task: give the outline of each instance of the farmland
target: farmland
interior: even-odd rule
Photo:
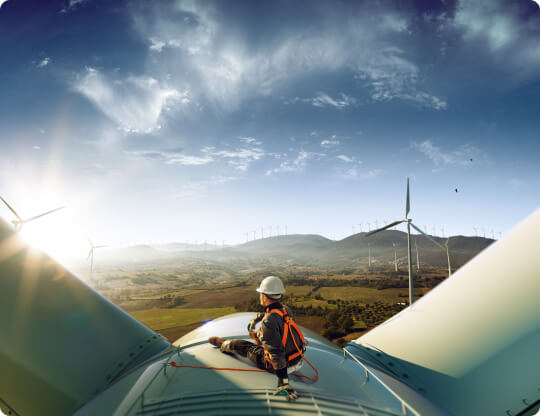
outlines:
[[[284,280],[287,290],[283,303],[291,307],[299,323],[341,345],[347,340],[353,339],[387,319],[404,308],[408,301],[408,279],[404,271],[396,272],[380,268],[367,273],[361,270],[339,268],[335,269],[305,266],[262,265],[251,264],[249,268],[224,267],[223,273],[216,264],[197,263],[194,268],[194,275],[190,276],[187,267],[155,268],[101,269],[92,284],[98,291],[146,325],[173,341],[207,321],[230,313],[260,310],[256,289],[264,276],[271,274],[278,275]],[[446,271],[442,269],[427,268],[415,277],[415,297],[421,297],[444,279]],[[208,266],[208,274],[204,273]]]

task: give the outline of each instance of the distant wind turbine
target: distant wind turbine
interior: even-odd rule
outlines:
[[[362,224],[360,223],[358,224],[360,232],[361,234],[362,231]]]
[[[11,221],[14,226],[16,230],[21,230],[23,225],[26,223],[34,220],[41,217],[59,210],[65,208],[64,206],[60,207],[54,209],[38,215],[30,218],[26,219],[23,220],[19,215],[9,204],[4,198],[0,196],[0,198],[4,203],[18,219]]]
[[[97,249],[102,248],[107,246],[103,245],[97,245],[99,246],[94,245],[92,241],[91,241],[89,237],[88,240],[91,246],[90,250],[87,257],[87,260],[90,259],[90,277],[92,277],[94,260],[94,250]]]
[[[352,233],[354,236],[355,232],[355,227],[353,224],[352,229]]]
[[[401,220],[395,221],[383,227],[370,232],[364,236],[367,237],[384,230],[395,226],[402,223],[407,223],[407,231],[408,253],[409,289],[409,302],[411,305],[414,301],[414,289],[413,285],[412,262],[412,254],[410,232],[410,228],[411,226],[416,230],[428,238],[440,247],[444,249],[443,247],[418,227],[412,223],[412,220],[408,218],[408,214],[410,210],[409,179],[408,177],[407,180],[406,201],[405,208],[405,218]]]

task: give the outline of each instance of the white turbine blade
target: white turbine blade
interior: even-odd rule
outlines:
[[[406,220],[398,220],[400,221],[396,221],[390,224],[375,230],[368,233],[363,236],[366,237],[374,234],[384,230],[395,226],[401,223],[406,222]]]
[[[407,178],[407,184],[406,199],[405,216],[406,219],[410,210],[410,202],[409,185],[409,178]]]
[[[57,211],[64,208],[64,206],[62,206],[44,213],[41,214],[30,218],[23,221],[25,223],[36,219],[49,214]]]
[[[91,240],[90,239],[89,237],[88,240],[92,248],[94,248],[94,246]]]
[[[97,246],[94,246],[95,249],[99,248],[108,247],[105,245],[101,245]]]
[[[88,260],[90,257],[92,253],[93,249],[92,247],[89,252],[86,260]]]
[[[430,240],[435,244],[445,251],[446,251],[446,248],[436,241],[430,236],[424,232],[419,228],[416,226],[411,222],[410,225],[416,230],[422,234]]]
[[[0,196],[0,198],[4,203],[18,219],[20,221],[22,221],[21,217],[18,214],[8,203],[4,198]]]

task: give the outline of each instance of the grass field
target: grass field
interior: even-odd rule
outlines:
[[[377,302],[390,303],[394,303],[408,299],[408,288],[393,288],[382,290],[378,290],[373,288],[357,287],[344,287],[322,287],[315,293],[320,295],[325,299],[334,300],[338,299],[352,301],[358,301],[362,303],[372,303]],[[426,288],[417,288],[415,291],[415,297],[428,291]]]
[[[236,312],[235,307],[220,307],[218,308],[193,308],[157,309],[159,308],[134,311],[129,312],[132,316],[154,330],[157,331],[174,327],[185,326],[201,323],[218,317]]]

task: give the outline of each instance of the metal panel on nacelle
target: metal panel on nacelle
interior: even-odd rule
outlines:
[[[162,336],[152,331],[94,291],[45,254],[33,249],[27,245],[13,228],[0,219],[0,401],[12,411],[25,416],[69,415],[99,393],[109,387],[115,377],[171,346]]]
[[[97,414],[112,414],[116,416],[159,415],[183,413],[201,415],[250,415],[267,414],[282,415],[311,414],[318,415],[331,414],[335,415],[368,414],[375,416],[410,415],[431,415],[448,416],[448,414],[399,381],[395,381],[391,389],[377,371],[360,363],[340,348],[309,330],[301,328],[308,342],[306,357],[319,371],[319,381],[312,382],[293,375],[289,376],[291,384],[301,396],[297,402],[287,402],[283,396],[273,396],[277,383],[276,375],[265,372],[258,372],[251,361],[229,354],[225,354],[207,342],[207,338],[212,335],[219,335],[237,339],[248,339],[246,326],[255,313],[236,313],[209,322],[174,342],[178,349],[135,370],[98,398],[77,412],[75,416],[89,416]],[[305,363],[298,373],[314,377],[314,371]],[[212,367],[208,369],[198,368],[179,368],[168,366],[172,362],[181,365]],[[117,399],[120,390],[125,396],[120,404]],[[219,368],[235,368],[249,371],[219,370]]]
[[[423,392],[425,396],[457,415],[498,415],[517,414],[540,398],[540,209],[521,224],[472,260],[444,282],[413,305],[355,341],[362,350],[359,354],[380,363],[391,362],[400,372],[387,368],[389,373],[408,376],[401,380]],[[360,350],[351,346],[352,353]]]

